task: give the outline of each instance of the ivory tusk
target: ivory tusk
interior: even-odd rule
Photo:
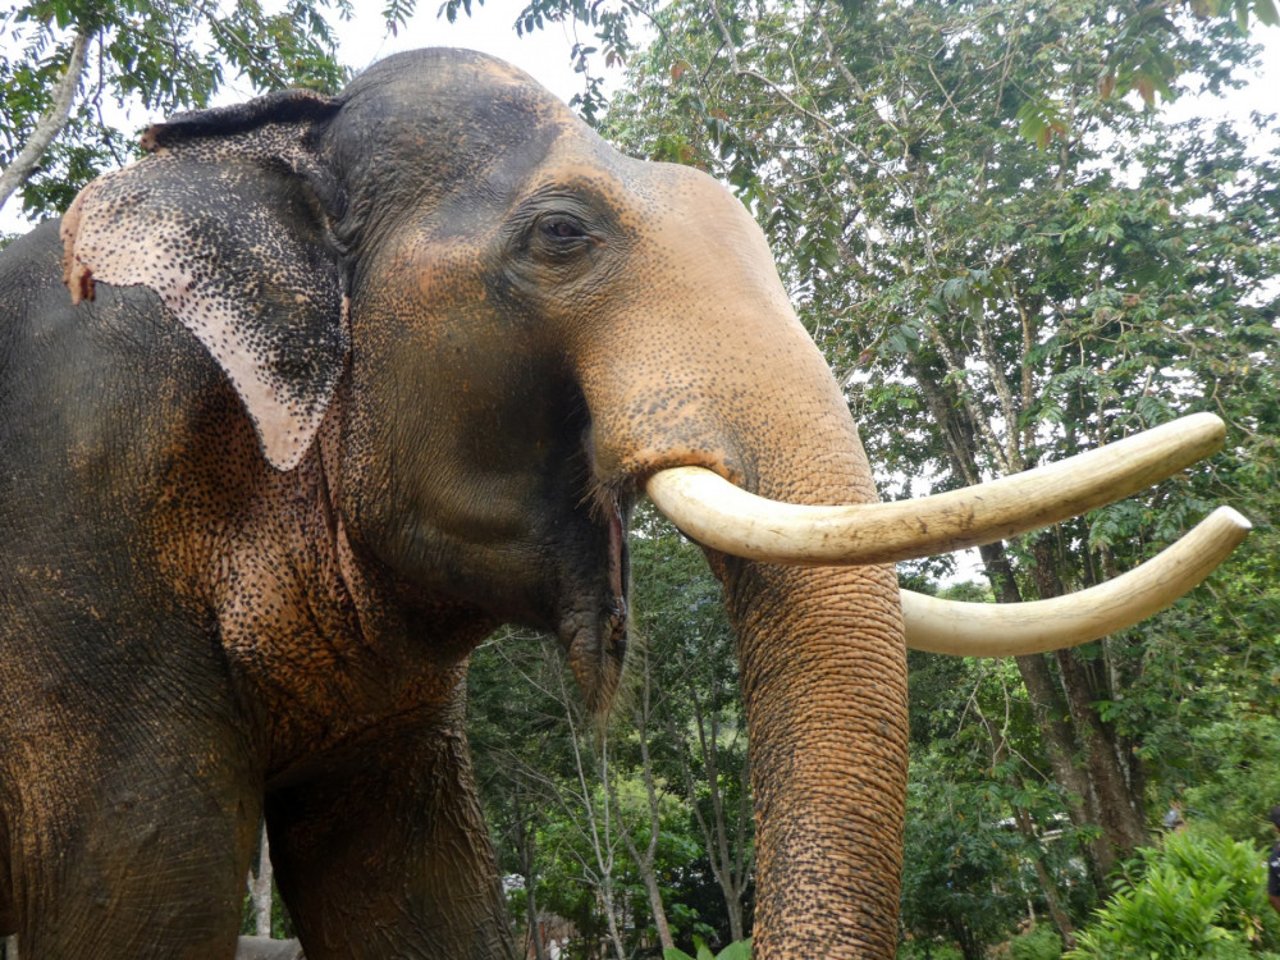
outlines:
[[[1165,608],[1201,582],[1242,541],[1252,527],[1247,519],[1231,507],[1219,507],[1177,542],[1143,564],[1107,582],[1075,593],[1046,600],[1005,604],[948,601],[904,590],[901,595],[908,647],[922,651],[971,656],[1009,656],[1036,653],[1079,645],[1128,627]]]
[[[679,467],[658,471],[647,480],[646,492],[657,508],[693,540],[731,555],[760,561],[812,565],[889,563],[983,544],[1057,522],[1135,493],[1221,448],[1226,431],[1223,422],[1213,414],[1200,412],[1062,461],[960,490],[912,500],[835,506],[814,506],[775,502],[746,492],[704,467]]]

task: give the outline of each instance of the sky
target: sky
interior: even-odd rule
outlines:
[[[337,23],[340,60],[357,71],[394,52],[426,46],[455,46],[479,50],[503,58],[521,68],[565,101],[583,89],[583,79],[572,71],[570,52],[576,40],[573,24],[553,24],[522,37],[517,35],[512,24],[528,0],[473,0],[471,18],[461,13],[453,25],[437,16],[440,0],[419,0],[417,14],[394,36],[387,35],[380,11],[384,4],[366,2],[355,5],[361,10],[350,23]],[[1263,65],[1246,90],[1235,93],[1226,104],[1187,96],[1165,107],[1170,116],[1180,120],[1200,112],[1246,118],[1250,110],[1269,111],[1280,108],[1280,29],[1254,25],[1253,34],[1264,44]],[[19,212],[20,200],[13,197],[0,212],[0,231],[20,232],[27,227]],[[220,93],[217,103],[231,103],[250,98],[254,93],[246,82],[231,80]],[[137,112],[119,125],[139,128],[162,117]],[[1259,136],[1258,150],[1280,143],[1280,130],[1272,129],[1270,138]],[[622,70],[606,71],[606,83],[613,88],[623,83]],[[0,52],[13,41],[0,33]],[[603,62],[596,62],[595,69],[603,69]],[[580,38],[590,42],[589,33]]]
[[[419,11],[408,27],[394,37],[386,37],[378,5],[368,4],[352,23],[349,38],[344,30],[341,51],[343,62],[358,69],[394,52],[428,46],[452,46],[479,50],[507,60],[524,70],[562,99],[567,100],[583,88],[583,79],[572,71],[570,52],[576,40],[572,25],[548,24],[545,29],[523,36],[516,35],[513,24],[528,0],[487,0],[482,7],[477,1],[472,3],[473,17],[460,13],[454,24],[436,16],[440,0],[419,0]],[[580,38],[584,43],[593,39],[588,28]],[[615,82],[621,82],[621,69],[611,72]],[[595,64],[596,69],[603,69],[603,62]]]
[[[408,25],[393,36],[387,35],[381,11],[383,4],[368,2],[356,4],[358,11],[350,23],[337,22],[341,62],[358,71],[393,53],[429,46],[450,46],[479,50],[509,61],[524,70],[562,99],[567,100],[583,87],[582,79],[571,70],[570,53],[576,39],[571,25],[548,24],[546,28],[521,37],[514,31],[514,20],[527,4],[527,0],[486,0],[482,7],[479,0],[472,0],[472,18],[460,11],[454,24],[437,15],[442,0],[419,0],[417,12]],[[227,86],[230,101],[242,100],[254,95],[249,87],[232,84]],[[612,71],[614,82],[622,81],[621,70]],[[580,37],[584,42],[593,39],[588,30]]]

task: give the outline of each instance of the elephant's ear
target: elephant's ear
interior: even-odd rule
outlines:
[[[343,369],[348,343],[337,254],[326,240],[326,207],[333,205],[335,191],[315,151],[316,127],[337,108],[335,101],[307,93],[291,92],[265,97],[244,106],[185,115],[150,129],[142,140],[151,156],[88,184],[63,218],[64,276],[74,302],[92,298],[94,281],[151,287],[184,326],[197,336],[229,377],[254,424],[267,460],[282,471],[296,466],[313,440]]]

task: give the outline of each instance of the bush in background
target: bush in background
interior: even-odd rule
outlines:
[[[1266,897],[1264,855],[1251,845],[1205,829],[1169,834],[1160,847],[1141,849],[1116,895],[1096,912],[1094,921],[1078,935],[1076,948],[1065,955],[1068,960],[1209,960],[1280,960],[1280,955],[1272,952],[1280,942],[1280,927]]]
[[[1018,936],[1009,942],[1009,955],[1012,960],[1061,960],[1063,947],[1061,938],[1053,928],[1046,924],[1041,924]]]

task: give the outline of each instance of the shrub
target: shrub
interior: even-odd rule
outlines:
[[[676,948],[669,948],[664,951],[664,960],[750,960],[751,954],[751,938],[729,944],[718,954],[713,954],[710,949],[702,939],[695,936],[694,940],[696,952],[696,958]]]
[[[1096,913],[1094,921],[1078,935],[1076,948],[1066,955],[1067,960],[1210,960],[1258,960],[1264,947],[1274,946],[1274,922],[1265,892],[1265,870],[1261,853],[1249,844],[1205,832],[1189,831],[1167,835],[1161,847],[1141,850],[1119,892]]]
[[[1010,941],[1010,960],[1059,960],[1062,956],[1062,940],[1052,927],[1042,924]]]
[[[901,943],[896,954],[896,960],[964,960],[961,951],[957,948],[948,944],[939,944],[924,940],[912,940]]]

